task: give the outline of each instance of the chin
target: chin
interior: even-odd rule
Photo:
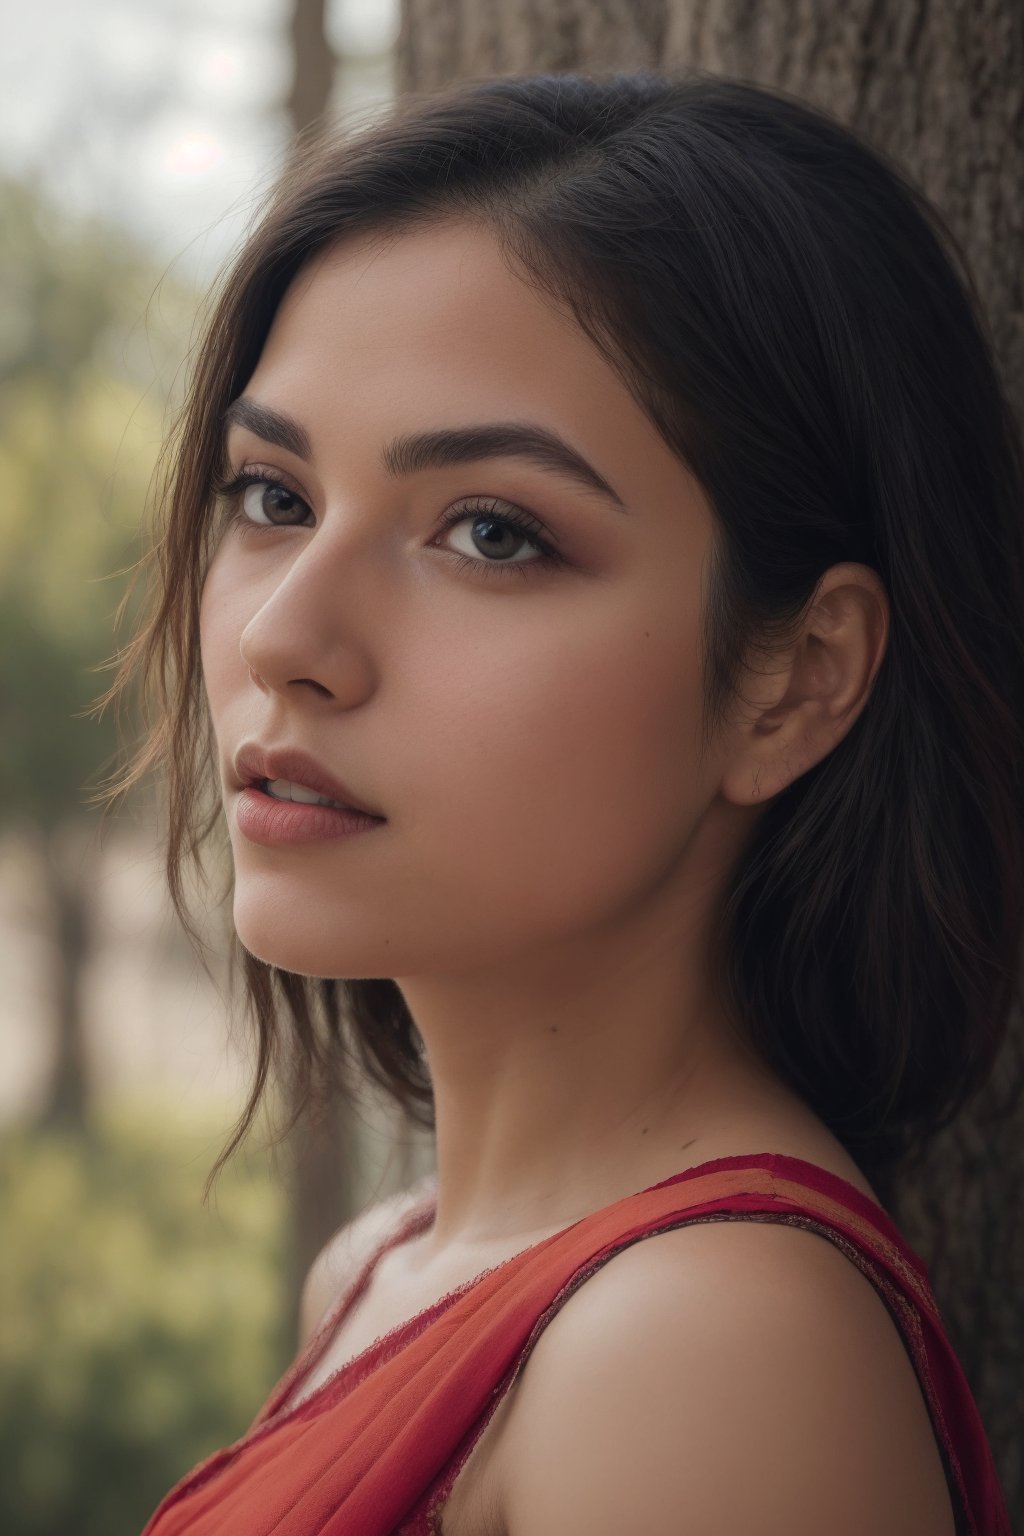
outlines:
[[[322,918],[319,924],[302,924],[289,912],[283,921],[278,911],[268,910],[262,902],[254,905],[239,899],[237,889],[233,917],[235,932],[244,949],[263,963],[294,974],[314,978],[364,979],[389,974],[373,966],[391,964],[388,954],[377,952],[380,947],[371,941],[365,943],[339,942],[339,932],[325,932]]]
[[[240,942],[246,951],[256,959],[279,970],[307,977],[320,977],[328,973],[314,962],[316,958],[308,956],[299,949],[292,949],[271,941],[265,942],[250,937],[236,925],[236,931]]]

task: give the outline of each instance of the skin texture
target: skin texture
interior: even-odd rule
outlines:
[[[395,978],[424,1038],[437,1100],[438,1218],[416,1260],[425,1268],[554,1228],[708,1156],[765,1149],[757,1128],[814,1121],[735,1039],[707,961],[709,920],[765,802],[833,750],[864,708],[888,638],[887,595],[871,569],[846,563],[826,572],[798,643],[748,674],[731,720],[699,759],[701,585],[716,534],[708,499],[586,336],[508,266],[485,227],[448,221],[394,238],[352,240],[314,259],[289,289],[244,395],[296,418],[311,439],[310,461],[233,425],[228,440],[232,468],[275,470],[297,496],[273,528],[227,525],[208,572],[201,609],[201,649],[235,864],[234,920],[242,942],[262,959],[304,975]],[[387,825],[349,841],[268,848],[246,841],[235,824],[234,752],[247,740],[305,748],[387,816]],[[381,465],[382,448],[396,434],[506,420],[537,423],[563,436],[618,492],[624,511],[557,472],[507,456],[397,476]],[[442,531],[445,510],[469,496],[495,498],[540,518],[563,563],[545,563],[513,529],[490,560],[476,511]],[[268,518],[265,493],[250,489],[244,503],[258,523]]]
[[[504,1536],[616,1536],[627,1531],[653,1536],[942,1536],[954,1536],[954,1519],[939,1451],[909,1355],[881,1298],[842,1252],[813,1232],[737,1220],[669,1231],[625,1249],[587,1281],[542,1332],[527,1362],[501,1448],[497,1530]]]

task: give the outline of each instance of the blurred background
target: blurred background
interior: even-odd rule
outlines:
[[[87,798],[116,748],[113,720],[83,714],[112,678],[102,667],[132,628],[114,630],[158,448],[176,404],[201,299],[245,232],[297,133],[337,117],[356,126],[401,94],[478,73],[689,65],[783,87],[837,114],[897,158],[938,204],[965,246],[1012,399],[1024,405],[1024,15],[1017,0],[947,0],[942,8],[899,0],[850,0],[841,8],[778,0],[372,0],[46,0],[27,8],[2,0],[0,126],[0,1380],[0,1529],[12,1536],[108,1536],[139,1531],[163,1494],[198,1460],[242,1434],[295,1352],[297,1291],[314,1253],[343,1220],[433,1168],[432,1142],[367,1088],[362,1106],[276,1148],[264,1145],[262,1120],[203,1206],[203,1182],[245,1100],[253,1052],[228,992],[223,929],[209,919],[210,973],[200,966],[170,910],[163,882],[159,801],[141,791],[103,831]],[[939,1139],[928,1167],[900,1196],[899,1224],[923,1258],[985,1420],[1013,1512],[1023,1522],[1020,1188],[1024,1157],[1020,1107],[1006,1112],[1021,1040],[1020,1019],[990,1095]]]
[[[298,1287],[313,1254],[342,1220],[432,1167],[431,1147],[367,1091],[365,1112],[315,1144],[307,1134],[268,1151],[265,1115],[204,1208],[203,1182],[245,1100],[252,1057],[228,995],[223,936],[210,922],[211,977],[196,960],[165,895],[156,797],[141,795],[100,831],[98,813],[84,802],[115,748],[114,721],[81,715],[113,677],[98,669],[115,649],[114,613],[126,588],[156,452],[182,388],[182,370],[203,293],[237,245],[297,129],[327,111],[359,119],[391,100],[397,8],[390,0],[349,0],[318,8],[272,0],[60,0],[32,7],[3,5],[4,91],[0,106],[0,762],[0,1527],[8,1536],[137,1533],[165,1491],[197,1460],[240,1435],[295,1352]]]

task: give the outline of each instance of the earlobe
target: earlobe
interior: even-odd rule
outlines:
[[[737,807],[761,807],[799,775],[785,770],[780,774],[773,763],[759,762],[752,765],[748,756],[744,762],[735,765],[724,774],[720,788],[721,797]]]

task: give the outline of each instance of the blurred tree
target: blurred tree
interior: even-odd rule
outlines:
[[[433,89],[459,77],[520,72],[694,67],[785,89],[833,113],[904,165],[946,216],[971,262],[1008,390],[1024,418],[1024,323],[1020,278],[1024,207],[1024,136],[1021,132],[1024,16],[1019,0],[950,0],[946,3],[852,0],[840,7],[785,0],[758,7],[742,0],[561,0],[557,6],[507,4],[505,0],[403,0],[396,59],[398,91]],[[1024,1529],[1024,1441],[1020,1433],[1020,1383],[1023,1379],[1024,1225],[1018,1218],[1024,1169],[1024,1100],[1019,1087],[1024,1059],[1024,1020],[1015,1015],[1005,1052],[989,1087],[933,1145],[928,1161],[897,1190],[896,1216],[903,1232],[928,1263],[935,1291],[989,1432],[1012,1514]]]
[[[0,306],[0,643],[0,829],[15,827],[35,844],[45,875],[54,931],[51,999],[56,1045],[50,1089],[40,1117],[42,1125],[87,1131],[90,1117],[79,986],[89,943],[89,911],[95,818],[86,803],[88,787],[116,750],[114,722],[83,717],[98,692],[96,671],[109,653],[113,614],[123,589],[116,572],[135,556],[134,542],[160,432],[161,370],[173,361],[173,347],[155,331],[142,340],[134,328],[154,284],[152,268],[121,234],[95,223],[67,220],[33,188],[10,180],[0,182],[0,261],[5,277]],[[188,298],[169,285],[162,295],[183,330]]]
[[[177,1114],[162,1100],[111,1111],[91,1138],[18,1129],[0,1132],[0,1185],[4,1190],[4,1240],[0,1246],[0,1526],[6,1536],[100,1536],[140,1531],[163,1494],[199,1460],[242,1435],[287,1359],[292,1339],[283,1337],[281,1306],[283,1218],[281,1185],[267,1153],[236,1159],[224,1175],[222,1207],[204,1212],[196,1198],[196,1175],[220,1129],[212,1118]]]
[[[293,62],[292,81],[286,105],[293,132],[299,134],[316,125],[323,119],[330,98],[334,76],[334,59],[326,31],[326,0],[292,0],[290,23],[290,37]]]

